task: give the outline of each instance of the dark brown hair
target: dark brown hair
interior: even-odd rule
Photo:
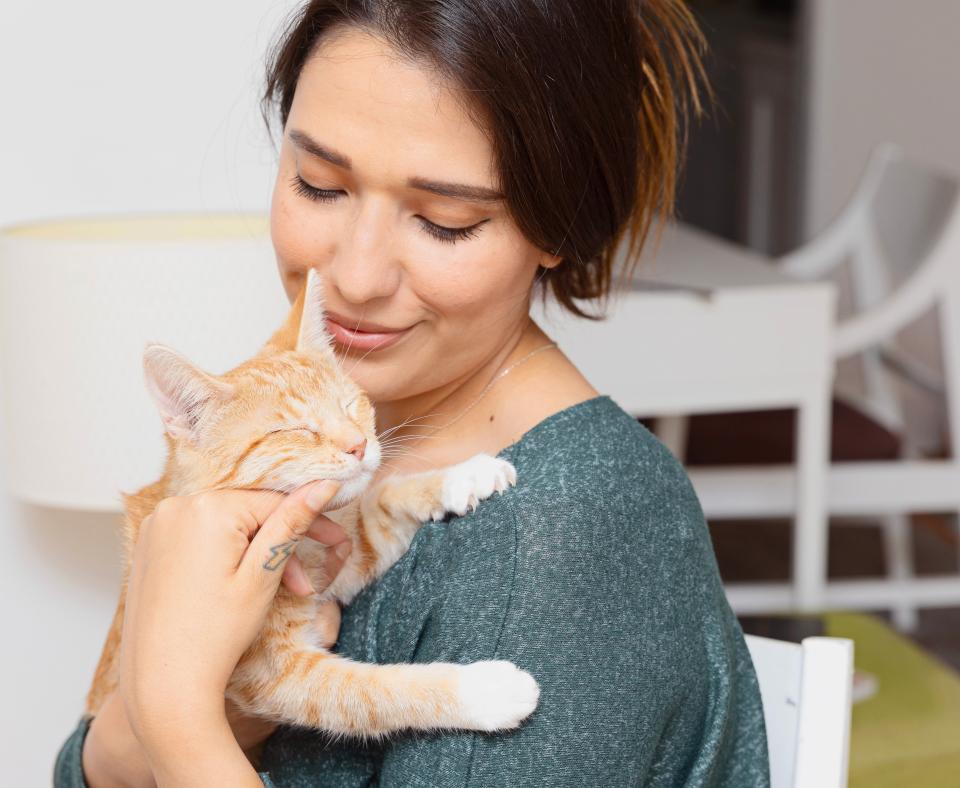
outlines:
[[[540,278],[564,307],[588,317],[576,300],[605,299],[612,289],[615,258],[623,238],[628,237],[621,274],[630,275],[655,219],[672,216],[690,106],[701,116],[700,82],[709,90],[701,60],[705,46],[702,34],[683,0],[310,0],[291,17],[268,57],[267,77],[261,110],[269,131],[274,104],[285,128],[301,69],[327,32],[339,25],[352,25],[381,37],[406,56],[431,67],[470,97],[468,110],[490,138],[508,208],[520,231],[537,247],[564,258],[555,269],[542,269]]]

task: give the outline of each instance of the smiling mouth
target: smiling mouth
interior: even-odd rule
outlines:
[[[346,350],[354,349],[365,352],[381,350],[391,346],[409,333],[414,326],[398,330],[390,329],[374,324],[351,322],[344,319],[340,319],[328,313],[326,317],[326,324],[327,330],[337,344]]]

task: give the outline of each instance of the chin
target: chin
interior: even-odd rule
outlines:
[[[369,484],[372,478],[372,472],[363,471],[355,477],[348,480],[343,483],[327,508],[333,510],[344,507],[362,494]]]

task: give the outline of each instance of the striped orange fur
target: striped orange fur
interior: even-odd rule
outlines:
[[[327,589],[314,597],[298,598],[281,585],[261,632],[242,657],[227,687],[227,696],[244,712],[282,723],[320,729],[336,735],[379,737],[404,728],[500,730],[516,727],[536,707],[539,689],[533,677],[506,661],[488,661],[462,665],[444,663],[379,665],[354,662],[323,649],[317,642],[314,625],[318,604],[332,598],[346,604],[367,584],[384,573],[406,551],[421,524],[449,513],[463,514],[486,497],[514,483],[514,470],[507,462],[482,454],[451,468],[411,475],[392,475],[370,485],[380,459],[373,405],[341,369],[324,326],[320,279],[311,271],[285,322],[253,358],[219,377],[203,372],[174,351],[159,345],[148,346],[144,359],[147,382],[165,423],[168,452],[164,474],[157,482],[124,497],[124,574],[118,606],[87,698],[86,712],[95,715],[116,684],[128,568],[140,525],[162,499],[215,489],[267,488],[287,493],[316,478],[342,481],[331,513],[352,539],[353,549],[342,571],[330,585],[322,575],[325,546],[305,538],[295,550],[315,587]]]

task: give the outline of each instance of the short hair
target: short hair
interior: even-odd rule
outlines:
[[[563,258],[557,267],[541,269],[537,279],[562,306],[579,315],[591,317],[577,301],[606,300],[614,286],[614,269],[619,258],[621,278],[631,275],[655,220],[672,217],[685,148],[690,110],[702,116],[701,87],[713,96],[701,62],[706,40],[683,0],[320,0],[310,0],[292,14],[269,53],[261,111],[269,131],[271,114],[275,107],[285,128],[301,69],[327,33],[346,24],[381,37],[402,54],[430,66],[469,97],[467,110],[490,139],[507,208],[522,234],[538,248]],[[626,253],[617,252],[626,237]]]

